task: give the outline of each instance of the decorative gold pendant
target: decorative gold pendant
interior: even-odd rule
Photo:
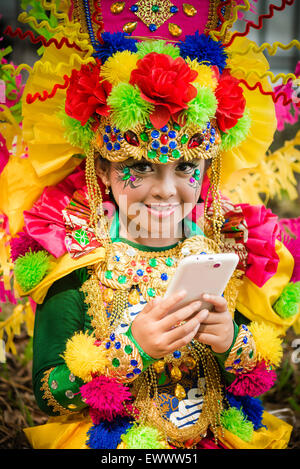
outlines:
[[[182,29],[177,25],[173,23],[169,23],[168,26],[169,31],[172,36],[177,37],[181,35],[182,33]]]
[[[192,370],[196,365],[196,360],[192,357],[187,357],[184,361],[184,362],[188,369]]]
[[[153,367],[156,373],[159,374],[163,372],[165,368],[165,362],[162,360],[160,360],[156,362],[153,365]]]
[[[125,2],[116,2],[111,5],[110,9],[113,14],[119,14],[123,11],[125,6]]]
[[[137,22],[129,22],[124,25],[123,30],[124,32],[129,33],[133,32],[136,28],[137,26]]]
[[[172,378],[177,381],[179,381],[182,377],[182,373],[180,369],[178,367],[174,366],[171,371],[170,373]]]
[[[177,383],[175,387],[175,391],[174,393],[178,400],[181,400],[185,398],[186,397],[186,393],[182,385],[178,384]]]
[[[197,14],[197,10],[194,6],[190,4],[184,3],[183,6],[183,10],[186,15],[190,17],[192,17],[196,15]]]
[[[135,288],[131,290],[128,297],[128,300],[131,305],[135,305],[139,303],[140,301],[140,295],[138,291]]]
[[[103,300],[108,303],[109,303],[113,301],[114,293],[113,289],[109,288],[106,288],[103,293]]]

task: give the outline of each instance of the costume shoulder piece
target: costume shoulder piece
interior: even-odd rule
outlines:
[[[101,181],[95,175],[94,158],[99,157],[112,161],[143,158],[158,164],[167,164],[181,158],[187,161],[197,157],[211,159],[212,164],[202,191],[202,198],[206,203],[198,204],[189,217],[226,251],[233,250],[239,254],[239,268],[243,274],[245,289],[241,289],[238,303],[243,313],[249,317],[254,314],[248,302],[255,292],[264,292],[268,308],[278,301],[278,308],[285,317],[284,328],[295,321],[298,300],[297,291],[299,251],[292,242],[299,234],[298,221],[279,221],[262,203],[261,194],[275,196],[272,177],[283,169],[286,176],[276,180],[276,193],[285,188],[293,199],[296,195],[293,171],[299,171],[298,154],[299,135],[274,153],[268,152],[276,127],[298,115],[298,106],[291,96],[291,81],[299,71],[284,76],[281,88],[272,88],[268,77],[275,78],[263,53],[267,45],[259,46],[235,30],[235,21],[251,8],[248,1],[207,0],[189,3],[162,1],[113,2],[78,0],[55,3],[42,0],[38,14],[31,1],[18,18],[20,22],[34,25],[34,32],[6,29],[5,34],[41,44],[40,55],[33,66],[7,64],[2,51],[1,70],[10,77],[1,111],[0,205],[0,290],[1,298],[16,301],[14,295],[20,295],[41,304],[52,283],[75,270],[99,262],[106,255],[105,227],[112,219],[115,208]],[[288,305],[280,299],[286,286],[288,298],[292,288],[294,301]],[[104,224],[99,223],[99,202],[106,212]],[[22,69],[30,72],[26,84],[22,83]],[[279,92],[284,98],[284,111],[278,99]],[[283,230],[288,226],[293,235],[289,237]],[[124,171],[124,181],[133,177]]]

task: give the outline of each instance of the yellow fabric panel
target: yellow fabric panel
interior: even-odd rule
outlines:
[[[249,319],[258,321],[261,320],[269,322],[280,328],[283,332],[291,326],[297,319],[295,316],[287,319],[283,319],[273,310],[272,306],[281,294],[283,289],[289,282],[292,275],[294,265],[294,261],[293,257],[287,249],[281,242],[277,240],[275,248],[280,260],[279,261],[277,272],[261,288],[256,285],[245,276],[244,281],[239,293],[236,306],[237,310]]]
[[[39,426],[23,429],[29,442],[34,449],[88,449],[86,445],[87,436],[86,433],[92,425],[90,418],[81,415],[75,416],[63,416],[50,418],[46,424]],[[274,416],[265,412],[264,414],[263,423],[268,428],[262,428],[254,432],[252,440],[249,444],[225,429],[224,436],[219,435],[220,440],[228,449],[283,449],[287,447],[290,437],[292,429],[290,425]]]
[[[104,248],[100,247],[91,253],[76,259],[71,258],[69,254],[67,253],[56,261],[53,262],[53,268],[49,274],[40,282],[38,286],[31,290],[26,292],[22,291],[21,287],[15,282],[18,292],[20,296],[30,296],[36,303],[41,304],[44,300],[47,293],[52,284],[57,280],[69,274],[73,271],[89,265],[92,265],[104,259],[105,252]]]

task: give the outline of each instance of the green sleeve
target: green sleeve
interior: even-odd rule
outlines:
[[[234,335],[232,343],[230,347],[227,351],[223,353],[219,353],[213,352],[213,354],[217,359],[223,375],[225,380],[226,384],[231,384],[231,382],[235,379],[235,375],[226,371],[225,368],[225,362],[228,357],[231,350],[235,343],[238,334],[239,328],[239,327],[234,320],[233,322],[234,328]]]
[[[33,387],[36,399],[39,406],[44,412],[51,415],[55,415],[60,412],[54,410],[53,404],[49,406],[49,399],[45,399],[45,391],[46,381],[54,399],[58,399],[58,404],[65,408],[69,408],[73,401],[70,397],[72,393],[76,402],[74,410],[81,408],[82,404],[76,396],[82,383],[76,378],[70,380],[70,372],[67,368],[63,359],[61,356],[65,349],[67,341],[78,331],[83,331],[85,328],[85,314],[87,306],[84,302],[83,294],[78,290],[81,286],[81,280],[76,271],[69,275],[55,282],[49,290],[47,295],[42,305],[38,305],[36,310],[33,343]],[[45,378],[45,372],[49,378]]]
[[[141,371],[145,371],[148,367],[149,366],[157,360],[151,357],[146,353],[145,353],[141,347],[136,341],[133,336],[131,330],[132,322],[129,328],[124,335],[126,335],[129,339],[135,345],[139,352],[143,363],[143,370]]]

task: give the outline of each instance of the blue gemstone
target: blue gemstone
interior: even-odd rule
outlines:
[[[173,14],[178,12],[178,7],[174,6],[171,6],[170,8],[170,12],[173,13]]]
[[[149,30],[152,32],[156,31],[157,27],[155,24],[150,24],[149,26]]]
[[[134,377],[134,374],[133,373],[130,373],[126,374],[126,376],[129,380],[130,379]]]
[[[172,149],[175,149],[177,146],[177,142],[176,141],[172,141],[169,143],[169,147]]]
[[[115,335],[113,332],[110,336],[110,338],[113,342],[115,339]]]
[[[168,130],[168,126],[167,125],[163,127],[160,129],[162,132],[167,132]]]
[[[164,281],[166,281],[168,279],[168,275],[166,273],[162,273],[161,275],[161,279]]]
[[[106,148],[107,146],[107,150],[111,151],[112,149],[113,148],[111,143],[109,143],[111,142],[107,143]]]
[[[199,254],[207,254],[207,253],[203,251]]]
[[[130,363],[132,366],[137,366],[138,364],[137,360],[131,360]]]
[[[112,132],[111,131],[111,127],[110,126],[106,126],[105,128],[105,132],[108,133]]]
[[[136,273],[137,273],[138,276],[143,276],[144,273],[142,269],[138,269]]]
[[[109,142],[109,136],[105,134],[104,133],[103,140],[106,144],[107,143]]]
[[[117,141],[122,141],[123,139],[122,135],[120,133],[117,138],[119,140]]]
[[[158,138],[160,134],[158,130],[152,130],[151,134],[152,138]]]
[[[167,154],[169,150],[167,146],[162,146],[160,149],[161,153],[166,154]]]
[[[210,147],[209,143],[208,145],[207,143],[205,150],[208,151]]]
[[[177,350],[173,352],[174,359],[175,358],[180,358],[181,356],[181,352]]]
[[[141,373],[141,370],[139,368],[135,368],[133,371],[134,375],[135,373],[136,375]]]
[[[243,338],[243,343],[246,344],[247,344],[248,340],[248,338],[246,337]]]
[[[116,349],[120,349],[121,345],[121,343],[119,342],[115,342],[115,347]]]
[[[209,129],[211,125],[211,123],[209,121],[207,124],[207,129]]]
[[[228,371],[233,369],[233,367],[229,366],[230,367],[225,367],[225,370]]]
[[[115,133],[119,133],[121,131],[115,127],[113,128],[115,129],[113,129]]]
[[[170,130],[168,134],[170,138],[176,138],[176,134],[177,135],[175,131],[174,130]]]
[[[120,260],[120,256],[116,255],[115,257],[114,255],[114,261],[115,259],[118,263]]]
[[[111,344],[109,341],[107,343],[106,341],[105,348],[108,349],[109,349]]]
[[[249,331],[248,330],[247,326],[243,324],[242,327],[245,331]]]
[[[138,10],[138,6],[136,5],[132,5],[130,8],[131,11],[133,12],[137,12]]]
[[[241,361],[241,359],[236,359],[234,362],[234,364],[239,364]]]
[[[114,145],[114,149],[116,150],[120,150],[120,145],[117,141]]]
[[[213,143],[215,142],[215,137],[212,136],[210,139],[210,142]]]
[[[155,140],[154,140],[151,145],[153,149],[157,149],[161,146],[160,145],[159,141]]]
[[[215,129],[213,126],[211,129],[211,135],[215,135],[216,130]]]

